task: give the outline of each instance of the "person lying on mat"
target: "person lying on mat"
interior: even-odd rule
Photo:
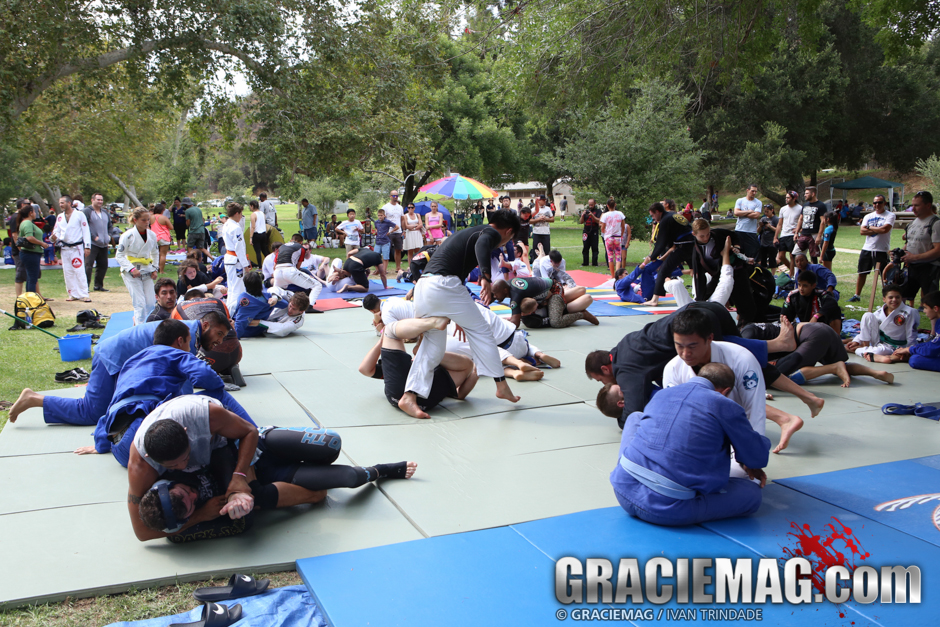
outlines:
[[[430,317],[395,320],[384,326],[381,332],[382,336],[376,344],[364,357],[358,371],[365,376],[384,380],[385,396],[389,403],[401,409],[400,400],[405,393],[406,381],[412,367],[412,357],[405,351],[404,340],[417,338],[431,329],[445,330],[450,321],[446,318]],[[430,391],[426,397],[416,397],[417,408],[414,413],[406,412],[416,418],[429,418],[428,412],[446,398],[465,399],[476,384],[478,376],[473,360],[461,354],[445,352],[439,365],[433,370]]]
[[[153,322],[141,324],[124,330],[98,343],[92,359],[92,368],[84,396],[76,399],[41,395],[28,388],[23,390],[9,412],[10,422],[16,422],[20,414],[27,409],[41,407],[45,422],[51,424],[68,424],[84,426],[96,425],[99,419],[106,414],[114,392],[119,373],[127,360],[142,350],[153,345],[155,331],[163,322]],[[226,317],[219,315],[207,315],[198,321],[186,321],[190,334],[189,352],[196,356],[200,348],[210,352],[221,343],[231,327]]]
[[[264,289],[262,275],[256,271],[250,271],[244,274],[245,291],[238,298],[234,316],[234,326],[239,338],[262,337],[269,336],[284,337],[297,330],[303,325],[305,312],[310,303],[309,299],[304,292],[291,293],[272,287],[270,291]]]
[[[200,349],[197,356],[211,365],[214,370],[224,377],[231,377],[230,381],[237,385],[244,387],[246,383],[241,375],[238,365],[242,357],[242,349],[227,307],[224,300],[211,295],[207,295],[198,289],[194,288],[190,290],[183,296],[183,300],[177,304],[171,316],[175,320],[200,320],[211,312],[216,312],[230,322],[230,329],[221,342],[211,350]]]
[[[621,428],[630,414],[643,408],[661,382],[666,364],[677,355],[671,325],[681,312],[698,308],[708,314],[711,324],[711,332],[715,338],[741,345],[753,354],[761,364],[764,378],[776,389],[794,394],[810,408],[812,416],[816,416],[823,407],[824,401],[784,376],[773,366],[767,363],[767,353],[790,352],[796,349],[794,330],[788,322],[782,322],[783,330],[779,337],[766,342],[741,338],[734,319],[723,305],[710,302],[695,302],[645,326],[642,330],[626,334],[614,349],[593,351],[586,356],[585,369],[588,377],[604,384],[618,384],[624,393],[625,407],[617,421]]]
[[[799,323],[796,328],[797,346],[796,350],[787,354],[770,354],[769,359],[775,360],[775,365],[779,371],[801,385],[807,381],[826,375],[836,375],[842,382],[841,387],[850,387],[851,376],[870,376],[889,384],[893,383],[895,376],[885,371],[877,371],[863,365],[848,362],[848,353],[839,335],[828,325],[820,323]],[[744,326],[740,331],[743,338],[771,340],[781,333],[780,323],[753,323]]]
[[[228,492],[220,486],[231,485],[231,479],[237,477],[238,451],[230,442],[212,452],[209,465],[194,472],[166,471],[141,497],[138,509],[141,521],[150,533],[177,543],[238,534],[250,527],[250,512],[322,502],[328,490],[338,488],[355,488],[380,479],[410,479],[418,466],[414,461],[361,467],[334,464],[341,452],[341,437],[333,431],[311,427],[305,428],[264,427],[258,430],[257,461],[244,472],[251,495],[241,492]],[[159,424],[161,431],[152,438],[151,457],[158,449],[163,456],[180,457],[190,445],[186,431],[176,422],[164,420]]]
[[[610,475],[610,481],[620,504],[629,515],[654,524],[670,526],[691,525],[707,521],[753,514],[761,505],[761,490],[767,482],[763,468],[768,464],[770,440],[754,430],[741,406],[727,397],[735,386],[736,374],[725,364],[711,363],[703,366],[688,382],[658,392],[644,410],[631,413],[624,426],[618,463]],[[623,396],[618,385],[606,385],[598,396],[598,405],[609,415],[615,416],[623,405]],[[734,461],[749,478],[728,477],[732,466],[731,446]]]
[[[159,325],[154,334],[154,345],[146,348],[127,360],[118,377],[113,395],[106,413],[99,419],[94,432],[95,446],[81,447],[74,452],[79,455],[111,452],[120,464],[126,468],[131,445],[136,432],[144,418],[166,399],[192,393],[194,388],[201,388],[203,394],[221,402],[223,406],[250,422],[248,415],[240,405],[225,389],[222,379],[207,363],[193,356],[186,350],[190,342],[190,327],[180,320],[166,320]]]
[[[503,281],[494,283],[491,288],[494,301],[501,301],[509,297],[511,315],[509,319],[518,329],[523,315],[521,309],[522,301],[526,298],[533,298],[540,307],[544,305],[548,310],[551,328],[566,328],[582,318],[595,325],[600,323],[587,309],[593,301],[592,297],[587,295],[584,287],[567,288],[562,284],[546,278],[535,277],[517,278],[507,282]]]
[[[365,292],[369,291],[368,268],[377,267],[384,289],[388,289],[387,278],[381,255],[368,249],[351,249],[347,254],[347,258],[341,269],[333,271],[338,279],[351,278],[354,283],[344,285],[336,289],[337,293],[341,293],[345,291]]]

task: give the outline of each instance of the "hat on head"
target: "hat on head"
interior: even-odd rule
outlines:
[[[543,195],[539,195],[538,198],[540,200],[547,201],[547,199],[546,195],[542,194]]]
[[[189,197],[184,197],[181,201],[181,205],[187,206],[191,206],[194,204],[192,199]]]

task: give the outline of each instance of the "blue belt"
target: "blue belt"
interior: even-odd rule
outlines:
[[[163,402],[163,399],[151,394],[140,394],[127,397],[118,401],[110,406],[107,415],[109,419],[109,424],[126,408],[133,404],[137,404],[154,403],[154,406]]]
[[[656,472],[641,466],[621,455],[620,464],[624,471],[631,475],[639,482],[653,491],[664,496],[680,500],[692,500],[696,495],[695,491],[678,484]]]

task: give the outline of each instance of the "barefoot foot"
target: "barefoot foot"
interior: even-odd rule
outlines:
[[[415,472],[417,467],[417,462],[407,462],[407,466],[406,470],[405,479],[409,479],[413,476]]]
[[[15,423],[20,413],[28,409],[42,406],[43,396],[35,392],[28,388],[23,390],[18,398],[11,407],[9,411],[9,422]]]
[[[781,332],[778,338],[781,345],[779,352],[792,352],[796,350],[797,346],[795,330],[791,322],[785,316],[781,316],[780,325],[781,323]]]
[[[851,378],[846,367],[845,362],[838,362],[835,364],[836,368],[836,374],[842,381],[841,387],[846,388],[850,387]]]
[[[811,417],[814,418],[821,412],[825,403],[825,400],[813,395],[811,399],[806,403],[811,411]]]
[[[504,381],[497,383],[496,397],[515,403],[519,401],[520,397],[513,394],[508,384]]]
[[[561,362],[556,358],[550,356],[540,352],[535,355],[536,359],[537,359],[553,368],[558,368],[561,366]]]
[[[894,375],[885,371],[875,371],[872,376],[877,379],[882,381],[888,384],[893,384],[894,380]]]
[[[433,317],[429,320],[432,320],[433,328],[440,330],[445,330],[450,322],[449,318],[443,317]]]
[[[781,435],[778,445],[773,449],[773,453],[779,453],[787,447],[790,439],[794,433],[802,428],[803,424],[803,420],[797,416],[789,414],[785,414],[786,418],[780,423],[781,429]]]
[[[416,396],[412,393],[407,393],[403,395],[398,404],[399,408],[407,414],[415,418],[424,419],[430,418],[430,416],[419,407],[416,401]]]

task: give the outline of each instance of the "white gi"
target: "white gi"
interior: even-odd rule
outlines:
[[[333,286],[334,291],[335,291],[344,286],[349,286],[356,285],[355,280],[350,277],[345,277],[336,282]],[[331,262],[330,269],[331,267],[331,272],[335,270],[342,270],[343,266],[343,260],[336,258]]]
[[[271,253],[264,258],[261,269],[263,277],[266,280],[273,278],[277,252]]]
[[[754,431],[763,436],[766,429],[766,388],[760,365],[752,353],[739,345],[714,340],[711,344],[711,362],[726,364],[735,374],[735,384],[728,397],[743,407]],[[687,382],[697,375],[692,368],[676,356],[666,365],[663,375],[663,387],[671,387]],[[746,478],[746,474],[738,464],[732,464],[730,477]]]
[[[158,248],[157,237],[149,228],[142,237],[136,226],[132,225],[120,238],[116,251],[115,258],[120,266],[122,278],[131,296],[134,313],[134,325],[144,323],[155,304],[154,282],[151,275],[159,269],[154,263],[154,255]],[[131,269],[140,272],[137,277],[131,276]]]
[[[90,233],[87,219],[83,212],[77,209],[73,209],[70,218],[66,219],[66,213],[58,214],[52,234],[56,237],[56,242],[61,244],[61,252],[66,290],[71,299],[87,299],[89,295],[85,266],[85,252],[90,250],[91,242]]]
[[[566,272],[566,264],[563,258],[557,269],[552,263],[550,258],[546,255],[536,259],[532,265],[533,276],[543,278],[547,278],[564,283],[567,287],[576,287],[576,283],[572,277]]]
[[[507,319],[478,303],[477,306],[492,330],[501,362],[505,362],[508,357],[513,357],[517,359],[534,359],[535,355],[539,350],[528,342],[526,332],[517,328]],[[460,340],[456,337],[456,327],[455,323],[449,323],[447,330],[447,351],[465,355],[472,358],[472,352],[467,342]]]
[[[479,375],[496,378],[505,377],[491,328],[468,293],[460,277],[456,276],[424,275],[414,287],[415,317],[441,316],[449,318],[464,329]],[[434,368],[439,365],[446,351],[446,332],[435,329],[425,333],[406,382],[406,390],[415,393],[418,397],[427,398],[430,393]]]
[[[718,283],[715,290],[708,301],[725,305],[730,297],[734,285],[733,272],[733,267],[730,265],[722,265],[720,271],[720,275]],[[672,294],[675,298],[677,306],[681,307],[688,304],[693,300],[681,278],[676,278],[665,281],[664,288],[666,292]]]
[[[269,315],[266,321],[261,324],[267,329],[266,336],[285,337],[298,330],[303,326],[305,319],[305,312],[301,312],[295,316],[289,316],[287,307],[275,307]],[[276,287],[272,287],[267,292],[278,297],[289,302],[293,295],[293,292]]]
[[[392,323],[402,320],[415,318],[415,312],[414,303],[399,297],[391,297],[381,303],[380,309],[382,322],[385,326],[385,335],[391,339],[401,339],[394,334],[394,326]]]
[[[863,314],[860,325],[860,333],[853,339],[857,342],[868,342],[869,346],[856,348],[855,354],[863,358],[866,353],[878,355],[891,355],[896,349],[912,345],[916,342],[920,315],[916,309],[902,303],[899,307],[889,314],[885,314],[885,305],[872,312]]]
[[[308,252],[303,246],[292,242],[281,246],[276,253],[277,257],[273,277],[273,286],[284,289],[291,285],[306,289],[310,289],[309,298],[311,304],[315,303],[323,287],[321,282],[299,269]]]
[[[223,226],[221,232],[226,250],[224,262],[227,281],[227,306],[230,312],[234,312],[240,295],[245,291],[244,282],[244,271],[250,267],[250,263],[246,255],[246,247],[244,239],[244,216],[240,222],[230,218]]]

